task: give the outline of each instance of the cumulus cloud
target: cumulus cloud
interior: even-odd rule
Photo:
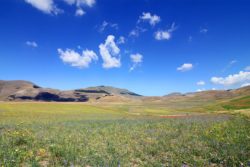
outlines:
[[[206,84],[204,81],[199,81],[196,83],[198,86],[202,86]]]
[[[41,11],[47,14],[54,14],[56,15],[63,12],[64,11],[56,7],[55,0],[25,0],[25,2],[31,5]],[[77,16],[81,16],[85,14],[84,10],[81,8],[88,7],[93,7],[95,3],[95,0],[63,0],[69,5],[75,5],[77,9],[76,10],[75,15]]]
[[[143,12],[141,17],[140,15],[138,22],[143,21],[143,22],[147,22],[152,26],[154,26],[161,21],[161,20],[160,16],[154,15],[156,14],[152,14],[149,12]]]
[[[26,41],[26,45],[34,48],[38,47],[38,44],[34,41]]]
[[[247,66],[245,69],[245,71],[250,71],[250,66]]]
[[[93,61],[99,60],[95,52],[87,49],[82,51],[82,54],[79,53],[71,49],[66,49],[65,51],[59,48],[58,50],[57,50],[60,57],[63,62],[68,64],[74,67],[83,68],[88,68],[90,63]]]
[[[57,14],[63,11],[56,7],[56,6],[53,0],[25,0],[25,2],[31,5],[41,11],[47,14]]]
[[[226,86],[232,86],[246,83],[250,81],[250,72],[245,71],[241,71],[237,74],[233,74],[226,77],[212,77],[211,80],[212,83],[221,85]]]
[[[160,31],[155,32],[155,39],[158,40],[169,40],[171,38],[171,34],[167,31],[163,31],[159,30]]]
[[[103,65],[102,63],[103,68],[117,68],[121,66],[120,57],[120,50],[115,42],[115,37],[112,35],[108,35],[105,41],[106,42],[99,45],[99,51],[101,56],[103,60]]]
[[[101,34],[104,30],[105,32],[105,29],[110,28],[114,28],[112,29],[118,30],[119,28],[117,23],[111,23],[104,20],[102,24],[99,26],[98,30]]]
[[[154,36],[156,40],[169,40],[172,36],[172,31],[173,33],[176,29],[175,24],[174,22],[171,26],[171,28],[167,30],[159,30],[155,32]]]
[[[184,63],[183,65],[177,68],[177,70],[183,72],[191,70],[193,67],[194,66],[190,63]]]
[[[130,67],[130,71],[133,71],[136,67],[142,63],[143,59],[143,55],[142,55],[138,53],[134,54],[131,54],[130,56],[131,62],[134,64]]]

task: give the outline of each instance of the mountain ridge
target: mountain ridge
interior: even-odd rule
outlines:
[[[210,102],[222,100],[227,100],[239,97],[246,96],[250,95],[250,86],[248,86],[236,89],[226,90],[210,90],[199,92],[184,93],[174,92],[170,94],[163,96],[143,96],[128,90],[114,87],[110,86],[106,86],[102,85],[70,90],[62,90],[49,88],[45,88],[41,87],[36,84],[29,81],[21,80],[9,80],[11,81],[0,80],[0,101],[44,101],[67,102],[133,102],[158,103],[162,103],[166,104],[171,103],[171,105],[175,103],[186,102],[202,102],[206,101]]]
[[[5,101],[23,101],[27,100],[36,101],[57,101],[68,102],[66,101],[73,102],[84,102],[94,100],[99,100],[106,97],[116,96],[117,99],[127,99],[135,97],[139,97],[142,95],[137,94],[126,89],[117,88],[110,86],[100,86],[83,88],[71,90],[63,90],[48,88],[43,88],[29,81],[21,80],[9,80],[11,81],[0,80],[0,100]]]

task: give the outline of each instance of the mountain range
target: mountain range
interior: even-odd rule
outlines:
[[[31,82],[27,81],[20,80],[6,81],[0,80],[0,100],[3,101],[46,101],[69,102],[76,102],[97,101],[106,98],[111,98],[116,97],[113,99],[120,100],[125,100],[141,97],[141,95],[135,93],[125,89],[115,88],[110,86],[106,86],[88,87],[89,88],[70,90],[64,91],[56,89],[47,88],[43,88]]]
[[[248,86],[236,89],[226,90],[211,90],[199,92],[187,93],[183,94],[178,92],[169,94],[164,96],[143,96],[125,89],[117,88],[109,86],[100,86],[76,89],[74,90],[68,90],[64,91],[56,89],[46,88],[41,87],[33,83],[28,81],[18,80],[8,81],[0,80],[0,101],[35,101],[68,102],[94,102],[131,103],[149,105],[166,106],[170,109],[176,109],[174,110],[182,109],[193,108],[199,109],[202,107],[208,108],[212,106],[216,106],[220,108],[238,108],[250,108],[250,86]]]

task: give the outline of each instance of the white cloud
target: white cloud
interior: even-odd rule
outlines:
[[[98,31],[101,33],[104,31],[106,30],[104,29],[110,28],[114,28],[112,29],[118,30],[119,29],[118,24],[114,23],[111,23],[104,20],[103,22],[99,27]]]
[[[208,29],[206,28],[201,28],[200,31],[200,33],[206,34],[208,31]]]
[[[34,41],[26,41],[26,45],[34,48],[38,47],[38,44]]]
[[[71,5],[75,5],[77,9],[76,8],[75,16],[83,16],[86,12],[81,8],[86,7],[93,7],[95,4],[95,0],[64,0],[67,4]]]
[[[148,23],[152,26],[154,26],[161,21],[161,20],[160,16],[154,15],[148,12],[144,12],[143,12],[141,17],[140,15],[138,22],[142,21],[146,22],[150,22]]]
[[[196,83],[198,86],[202,86],[206,84],[204,81],[200,81]]]
[[[108,25],[109,23],[105,21],[104,20],[102,24],[99,28],[99,32],[103,32]]]
[[[154,36],[156,40],[169,40],[172,36],[172,32],[176,30],[175,23],[172,23],[171,28],[167,30],[161,31],[163,30],[159,30],[155,32]]]
[[[139,37],[137,36],[141,35],[139,34],[144,32],[148,30],[144,28],[138,24],[138,23],[143,22],[147,22],[152,26],[154,26],[161,21],[161,20],[160,16],[154,15],[148,12],[143,12],[141,16],[138,18],[140,19],[138,19],[136,27],[132,30],[130,31],[129,36],[134,37]]]
[[[47,14],[57,14],[61,12],[63,11],[59,9],[58,9],[54,3],[54,1],[52,0],[25,0],[25,2],[30,4],[34,7],[43,12]]]
[[[160,31],[155,32],[155,39],[158,40],[169,40],[171,38],[171,34],[167,31],[162,31],[158,30]]]
[[[197,89],[196,92],[201,92],[206,90],[203,88],[201,89]]]
[[[120,57],[119,52],[120,54],[120,49],[118,47],[115,42],[115,37],[112,35],[110,35],[106,38],[105,43],[99,45],[99,51],[101,56],[103,60],[103,68],[117,68],[121,66]]]
[[[130,68],[130,71],[133,71],[138,65],[142,63],[143,59],[143,55],[142,55],[138,53],[134,54],[132,54],[131,53],[130,58],[133,64]]]
[[[143,56],[141,54],[137,53],[135,54],[131,54],[130,57],[132,62],[135,63],[141,63],[143,58]]]
[[[241,71],[237,74],[233,74],[223,78],[224,77],[213,77],[211,78],[211,82],[215,84],[218,84],[226,86],[232,86],[245,83],[249,81],[250,81],[250,72],[242,71]]]
[[[141,35],[139,34],[144,32],[148,30],[137,25],[129,34],[129,36],[134,37],[139,37],[137,36]]]
[[[250,83],[245,83],[240,86],[243,87],[250,86]]]
[[[95,3],[95,0],[63,0],[70,5],[76,5],[78,7],[88,6],[89,7],[93,7]]]
[[[55,0],[25,0],[25,2],[30,4],[34,7],[43,12],[47,14],[54,14],[56,15],[63,12],[64,11],[56,7]],[[93,7],[95,3],[95,0],[63,0],[69,5],[75,5],[77,9],[76,10],[75,15],[77,16],[81,16],[85,14],[84,10],[81,8],[86,7]]]
[[[95,52],[87,49],[82,51],[82,54],[79,53],[71,49],[67,49],[64,51],[60,48],[57,50],[59,55],[63,62],[69,64],[74,67],[83,68],[87,68],[92,61],[94,61],[98,60],[98,58]]]
[[[120,36],[118,40],[117,41],[118,44],[123,44],[127,41],[126,40],[124,36]]]
[[[184,63],[183,65],[177,68],[177,70],[183,72],[191,70],[193,67],[194,66],[190,63]]]
[[[85,12],[83,9],[79,8],[78,8],[75,13],[76,16],[82,16],[86,13]]]
[[[227,65],[222,71],[223,72],[227,71],[230,67],[231,68],[234,64],[238,62],[237,60],[231,60]]]
[[[247,66],[245,69],[245,71],[250,71],[250,66]]]

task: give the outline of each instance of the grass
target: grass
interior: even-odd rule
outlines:
[[[184,164],[192,166],[238,166],[242,165],[247,166],[250,160],[250,122],[249,118],[240,115],[214,114],[201,115],[192,113],[184,113],[194,115],[189,117],[170,119],[161,118],[161,115],[177,114],[163,107],[133,105],[95,105],[75,103],[70,104],[62,103],[0,103],[0,166],[12,167],[17,166],[128,166],[180,166]]]
[[[224,106],[222,107],[228,110],[233,110],[242,109],[246,109],[250,108],[250,96],[244,96],[246,97],[242,97],[240,98],[234,99],[230,101],[225,104],[221,105]]]

